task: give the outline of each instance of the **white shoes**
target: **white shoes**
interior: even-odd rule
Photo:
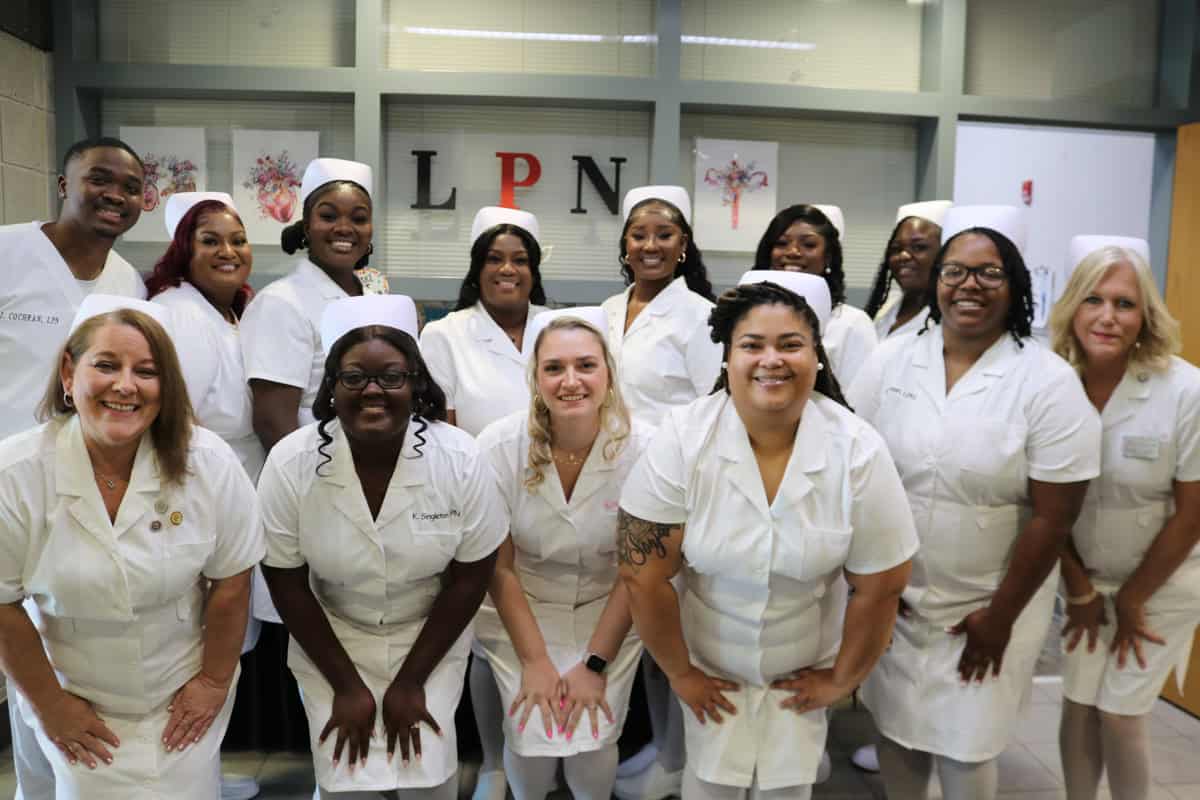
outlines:
[[[658,751],[656,745],[652,742],[647,744],[635,754],[619,764],[616,773],[617,779],[633,776],[648,768],[657,757]]]
[[[260,794],[260,787],[254,778],[240,775],[222,774],[220,782],[220,792],[221,800],[250,800]]]
[[[501,770],[482,772],[478,774],[475,789],[472,796],[472,800],[505,800],[507,792],[507,784],[505,773]]]
[[[853,765],[864,771],[877,774],[880,770],[877,747],[874,745],[866,745],[855,750],[851,757],[851,761]]]
[[[619,800],[660,800],[681,794],[682,771],[667,772],[656,759],[647,768],[636,774],[624,777],[620,777],[616,780],[613,792]]]

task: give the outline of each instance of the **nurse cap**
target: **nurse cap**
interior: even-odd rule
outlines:
[[[750,270],[743,274],[738,283],[742,285],[769,282],[780,286],[803,298],[816,314],[822,332],[826,329],[832,310],[831,298],[827,282],[823,277],[800,272],[777,270]]]
[[[1068,249],[1067,270],[1068,274],[1074,271],[1081,261],[1089,255],[1099,249],[1110,246],[1123,248],[1135,252],[1148,264],[1150,263],[1150,252],[1148,242],[1143,239],[1132,237],[1097,235],[1077,235],[1071,239]]]
[[[536,216],[528,211],[495,206],[488,206],[480,209],[476,214],[472,224],[470,241],[473,245],[482,233],[498,225],[507,224],[521,228],[531,235],[534,240],[540,242],[540,235],[539,224]]]
[[[840,241],[844,242],[846,229],[845,218],[842,210],[839,206],[826,204],[813,204],[813,207],[821,211],[829,220],[838,232],[838,236]]]
[[[174,238],[175,232],[182,218],[198,203],[211,200],[221,202],[236,213],[237,211],[232,198],[229,194],[221,192],[180,192],[171,194],[168,198],[165,206],[164,219],[167,232],[169,238]]]
[[[579,306],[543,311],[534,317],[529,334],[529,342],[537,342],[537,338],[555,319],[568,318],[574,318],[582,320],[596,329],[603,339],[607,340],[607,330],[608,324],[606,312],[599,306]]]
[[[947,212],[942,225],[942,245],[956,234],[973,227],[989,228],[1002,234],[1010,240],[1019,251],[1023,252],[1026,244],[1026,227],[1022,212],[1014,206],[1000,205],[970,205],[953,207]]]
[[[930,222],[941,227],[949,209],[953,206],[952,201],[936,200],[919,202],[902,205],[898,208],[896,219],[897,224],[907,217],[916,217]]]
[[[151,317],[169,332],[167,319],[169,315],[167,307],[160,304],[125,296],[97,293],[93,293],[86,296],[77,310],[70,328],[70,334],[74,333],[81,324],[90,318],[117,310],[126,309],[138,311]]]
[[[302,179],[300,198],[302,204],[306,201],[309,195],[322,186],[333,181],[349,181],[359,185],[373,201],[373,185],[372,170],[369,165],[358,162],[333,158],[316,158],[307,165]]]
[[[679,209],[685,219],[690,225],[692,220],[692,208],[689,194],[684,187],[672,185],[649,185],[635,188],[628,191],[624,198],[622,206],[622,216],[623,222],[628,221],[631,212],[637,204],[648,199],[658,199],[667,201]]]
[[[321,316],[320,331],[322,347],[327,354],[339,339],[350,331],[366,326],[386,326],[405,332],[415,340],[418,338],[418,318],[415,304],[410,296],[396,294],[383,294],[342,298],[329,303]]]

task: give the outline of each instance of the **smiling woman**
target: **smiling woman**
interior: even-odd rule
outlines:
[[[227,445],[212,433],[193,425],[186,388],[172,343],[161,323],[167,313],[157,304],[93,294],[82,305],[42,403],[46,423],[0,444],[0,533],[6,558],[0,561],[0,662],[20,691],[18,709],[52,768],[56,796],[69,799],[127,797],[140,791],[180,798],[210,798],[218,794],[219,746],[232,711],[239,656],[249,605],[250,568],[263,556],[262,532],[252,485]],[[28,597],[41,617],[36,630],[20,601]]]

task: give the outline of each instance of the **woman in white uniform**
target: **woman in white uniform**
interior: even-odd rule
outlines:
[[[884,259],[879,268],[865,312],[874,321],[878,341],[923,329],[928,318],[929,307],[927,293],[932,265],[941,245],[941,224],[952,203],[948,201],[927,201],[904,205],[898,208],[896,224],[886,246]],[[901,297],[890,297],[893,282],[901,289]]]
[[[253,428],[267,452],[284,436],[314,420],[312,406],[322,378],[325,356],[318,331],[322,314],[331,301],[347,297],[387,292],[386,283],[360,278],[372,251],[373,220],[372,171],[369,165],[340,159],[317,158],[307,166],[301,184],[302,219],[282,230],[281,246],[288,255],[305,250],[292,273],[266,286],[249,305],[241,321],[241,337],[246,373],[253,395]]]
[[[717,392],[669,414],[627,481],[620,500],[618,556],[638,632],[667,675],[686,712],[688,761],[682,789],[683,800],[756,797],[772,800],[808,799],[825,744],[827,706],[850,694],[884,650],[917,543],[912,521],[903,510],[903,489],[880,436],[845,406],[819,338],[820,319],[830,313],[829,291],[820,277],[751,271],[744,280],[773,280],[740,286],[721,296],[712,317],[712,338],[723,345],[726,362]],[[855,591],[848,604],[840,587],[843,574]],[[681,600],[670,580],[679,572],[685,588]]]
[[[1149,247],[1141,239],[1075,237],[1070,249],[1074,271],[1049,320],[1053,348],[1076,368],[1089,398],[1102,415],[1103,437],[1101,476],[1091,483],[1063,563],[1068,619],[1065,634],[1064,698],[1060,740],[1065,779],[1069,800],[1094,800],[1102,773],[1106,773],[1113,800],[1136,800],[1150,796],[1150,746],[1147,719],[1172,667],[1180,679],[1186,673],[1194,632],[1200,620],[1200,417],[1200,370],[1176,356],[1180,347],[1179,325],[1165,308],[1147,263]]]
[[[609,800],[617,767],[617,748],[642,647],[632,629],[627,593],[617,580],[616,513],[622,484],[648,441],[648,430],[631,424],[615,380],[615,366],[603,340],[604,313],[597,307],[545,312],[535,319],[528,382],[534,399],[529,409],[491,424],[479,437],[480,450],[490,462],[510,517],[509,536],[501,547],[491,589],[477,622],[477,634],[499,683],[505,707],[511,708],[505,727],[505,768],[515,800],[543,800],[552,788],[560,762],[567,785],[576,800]]]
[[[145,796],[211,800],[219,791],[219,746],[229,719],[249,602],[250,570],[265,550],[254,490],[230,447],[214,434],[194,425],[179,362],[160,320],[166,315],[161,305],[94,294],[83,302],[41,406],[48,422],[0,443],[0,663],[21,692],[20,710],[52,767],[58,800],[117,800]],[[32,598],[40,617],[36,629],[20,604]]]
[[[329,353],[314,410],[318,421],[287,436],[269,455],[258,486],[268,538],[264,569],[276,604],[292,638],[287,661],[300,686],[308,723],[319,797],[352,800],[380,797],[447,800],[457,797],[457,743],[453,716],[463,688],[470,637],[467,629],[487,589],[507,524],[489,469],[469,434],[445,423],[445,397],[430,378],[416,345],[416,308],[407,296],[348,298],[332,304],[321,321],[322,340]]]
[[[861,371],[848,396],[854,409],[881,432],[901,475],[922,543],[891,645],[860,691],[882,735],[878,756],[890,799],[923,800],[936,767],[945,800],[990,800],[997,792],[996,758],[1007,747],[1031,691],[1034,666],[1051,622],[1060,549],[1066,542],[1090,480],[1099,473],[1100,422],[1067,363],[1029,337],[1033,306],[1029,274],[1019,251],[1019,211],[1006,207],[954,207],[946,218],[946,242],[933,266],[929,328],[911,337],[897,337],[883,343]]]
[[[478,210],[472,225],[469,270],[462,283],[455,310],[442,319],[428,323],[421,334],[420,347],[434,381],[446,393],[448,421],[475,436],[494,421],[527,408],[530,396],[525,369],[532,340],[528,333],[534,317],[545,309],[546,297],[541,283],[539,229],[537,218],[529,212],[501,207],[486,207]],[[475,800],[503,800],[506,789],[503,761],[505,711],[490,666],[477,642],[473,644],[469,675],[469,700],[481,746],[482,759],[473,796]]]
[[[834,310],[822,334],[822,340],[834,371],[841,386],[850,386],[858,370],[878,343],[873,322],[863,311],[846,303],[842,245],[845,226],[843,214],[838,206],[798,204],[788,207],[778,213],[768,225],[757,247],[753,269],[795,271],[822,276],[828,284]]]
[[[720,349],[708,336],[708,318],[713,306],[713,292],[690,226],[691,204],[687,190],[678,186],[644,186],[628,191],[623,201],[624,225],[619,246],[621,273],[629,288],[602,303],[608,322],[607,342],[616,364],[621,391],[633,419],[655,429],[671,408],[689,403],[711,392],[720,370]],[[678,791],[685,759],[682,713],[664,676],[647,653],[643,660],[643,676],[654,742],[620,767],[615,793],[623,800],[658,800]]]

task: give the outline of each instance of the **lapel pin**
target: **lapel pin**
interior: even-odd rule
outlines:
[[[156,513],[161,514],[165,513],[168,509],[167,503],[163,500],[159,500],[154,504],[154,509]]]
[[[181,525],[183,521],[183,516],[182,512],[178,511],[173,511],[170,515],[169,519],[172,525],[177,526]]]
[[[150,529],[153,531],[157,531],[161,530],[162,526],[161,521],[157,520],[153,520],[150,524]]]

